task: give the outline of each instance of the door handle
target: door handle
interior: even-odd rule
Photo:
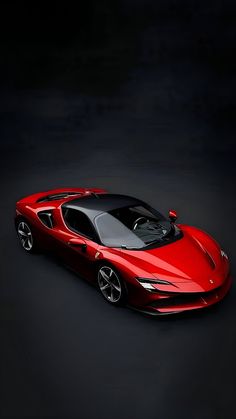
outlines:
[[[67,242],[68,246],[73,247],[78,247],[84,252],[86,251],[87,245],[85,243],[81,243],[74,241],[69,241]]]

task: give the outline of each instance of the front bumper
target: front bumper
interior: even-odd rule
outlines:
[[[205,308],[210,306],[222,300],[228,292],[230,288],[232,283],[232,278],[229,274],[223,284],[219,287],[213,290],[208,292],[178,293],[170,293],[155,300],[140,308],[136,307],[138,310],[151,315],[172,314],[190,310]]]

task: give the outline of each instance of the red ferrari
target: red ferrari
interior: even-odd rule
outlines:
[[[175,223],[177,216],[175,211],[169,211],[169,220],[143,201],[129,196],[111,194],[102,189],[64,188],[31,195],[18,201],[16,207],[15,224],[20,243],[25,251],[30,252],[40,249],[50,250],[54,252],[68,265],[82,276],[96,284],[103,297],[111,304],[116,305],[127,304],[141,311],[151,314],[168,314],[207,307],[221,300],[229,290],[231,283],[228,257],[213,238],[206,233],[194,227]]]

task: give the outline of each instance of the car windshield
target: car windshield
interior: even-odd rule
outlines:
[[[176,238],[180,234],[180,230],[157,211],[146,205],[139,205],[137,206],[133,206],[121,208],[99,214],[95,219],[95,224],[102,244],[108,247],[118,247],[130,249],[141,249],[155,244],[160,245]]]

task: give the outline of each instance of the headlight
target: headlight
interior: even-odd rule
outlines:
[[[141,278],[137,277],[139,278],[136,278],[141,285],[146,289],[150,290],[155,289],[153,290],[157,289],[153,286],[153,284],[170,285],[174,285],[169,282],[164,280],[158,279]]]
[[[228,257],[226,253],[221,249],[221,256],[226,258],[227,260],[228,258]]]

